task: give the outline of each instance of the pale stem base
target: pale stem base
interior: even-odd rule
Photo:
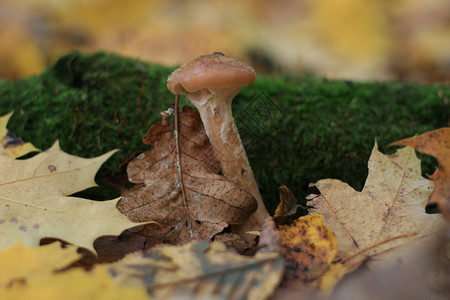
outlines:
[[[231,99],[227,100],[217,99],[213,97],[205,104],[197,107],[199,111],[207,134],[216,156],[221,164],[224,177],[235,183],[248,192],[256,199],[258,206],[257,210],[242,224],[234,225],[233,228],[239,235],[249,241],[253,241],[255,236],[246,232],[250,231],[261,230],[265,218],[268,214],[261,197],[258,186],[248,160],[232,115],[231,106]]]

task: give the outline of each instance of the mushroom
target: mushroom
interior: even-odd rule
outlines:
[[[258,208],[245,223],[233,228],[247,240],[253,240],[251,236],[245,233],[249,231],[260,230],[267,212],[263,202],[261,196],[232,115],[232,100],[242,87],[249,86],[255,79],[255,70],[244,63],[216,52],[210,55],[203,55],[188,62],[176,70],[168,77],[167,84],[169,91],[176,95],[185,95],[199,111],[205,130],[217,158],[221,164],[224,177],[235,183],[248,192],[257,200]]]

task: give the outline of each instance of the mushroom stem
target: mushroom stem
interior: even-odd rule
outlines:
[[[226,99],[220,97],[212,96],[206,101],[200,101],[204,105],[197,105],[196,101],[192,101],[197,108],[199,112],[211,144],[217,159],[220,161],[224,177],[235,183],[248,192],[257,200],[258,206],[257,210],[242,224],[233,226],[237,233],[248,240],[253,240],[254,236],[247,234],[246,232],[261,229],[265,218],[268,214],[266,210],[244,148],[232,115],[232,107],[231,103],[234,95],[227,95]]]
[[[232,116],[231,103],[234,97],[242,87],[249,85],[255,80],[255,71],[250,66],[219,53],[201,56],[183,65],[169,76],[167,82],[168,89],[175,95],[181,94],[187,96],[199,112],[216,157],[221,163],[223,175],[249,193],[257,200],[258,208],[243,224],[233,226],[234,230],[242,237],[249,241],[253,241],[254,237],[246,232],[261,229],[267,213],[251,168]]]

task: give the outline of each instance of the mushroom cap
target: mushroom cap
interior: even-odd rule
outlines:
[[[176,70],[168,77],[167,84],[168,90],[174,94],[184,94],[187,92],[195,92],[205,88],[211,89],[216,88],[232,87],[235,89],[239,89],[254,82],[256,76],[253,68],[242,62],[219,53],[200,56],[186,63]]]

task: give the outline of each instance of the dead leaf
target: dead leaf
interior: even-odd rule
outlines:
[[[321,277],[328,270],[338,251],[338,244],[335,235],[328,227],[323,224],[323,216],[316,214],[312,214],[300,218],[294,221],[291,226],[287,225],[283,225],[279,227],[281,238],[281,253],[286,260],[286,271],[284,277],[283,283],[286,284],[293,281],[298,285],[302,285],[304,290],[313,289],[317,288],[315,281]]]
[[[366,268],[362,268],[344,279],[333,293],[331,299],[335,300],[356,299],[374,300],[383,299],[415,299],[440,300],[449,299],[450,291],[450,240],[443,235],[437,235],[428,243],[414,247],[412,263],[399,265],[398,263],[388,265],[382,268],[374,270]]]
[[[289,189],[289,188],[285,186],[281,186],[279,189],[280,198],[280,202],[275,212],[274,219],[277,224],[280,225],[288,223],[290,218],[292,218],[296,213],[299,206],[297,203],[297,200],[293,194]]]
[[[410,138],[400,140],[390,144],[392,146],[396,145],[399,146],[410,146],[421,152],[434,157],[438,162],[438,168],[430,178],[434,181],[434,190],[429,199],[429,203],[437,203],[442,213],[448,218],[450,218],[450,127],[447,127],[427,132],[423,134]]]
[[[228,299],[264,299],[271,295],[282,277],[284,260],[277,253],[258,253],[253,257],[242,256],[227,248],[222,243],[216,242],[210,243],[206,241],[195,241],[181,246],[157,246],[149,252],[131,254],[109,267],[111,273],[115,275],[118,282],[129,285],[145,286],[150,294],[159,299],[165,299],[175,295],[186,294],[193,298],[203,297],[207,299],[213,298]]]
[[[259,247],[263,247],[260,252],[271,252],[280,253],[285,259],[285,272],[280,288],[277,289],[274,299],[287,299],[293,294],[298,298],[311,298],[315,295],[326,296],[330,295],[334,288],[346,274],[352,271],[358,267],[360,263],[356,264],[350,264],[332,263],[338,251],[336,238],[333,232],[325,225],[323,216],[318,214],[313,214],[296,219],[291,225],[281,225],[278,230],[272,218],[267,217],[260,237]]]
[[[91,272],[86,272],[81,269],[74,269],[64,272],[54,272],[79,259],[81,255],[77,254],[77,247],[69,246],[63,249],[58,241],[51,244],[39,247],[28,248],[19,243],[12,247],[0,252],[0,265],[2,269],[0,276],[0,294],[3,299],[37,299],[48,300],[67,299],[71,300],[86,299],[148,299],[144,288],[121,286],[115,283],[105,266],[98,266]]]
[[[0,151],[5,151],[10,157],[15,158],[19,157],[34,151],[40,151],[36,148],[30,143],[24,143],[21,139],[17,137],[11,132],[7,130],[6,126],[9,120],[13,113],[6,114],[8,115],[0,117],[0,134],[1,144]]]
[[[269,216],[266,216],[260,236],[258,245],[261,249],[260,252],[269,252],[280,253],[280,247],[281,237],[280,233],[277,228],[273,218]]]
[[[94,251],[92,244],[96,238],[102,235],[117,235],[127,228],[139,225],[130,221],[115,208],[118,199],[101,202],[66,196],[95,185],[94,177],[101,164],[111,156],[115,151],[110,152],[99,157],[89,159],[85,159],[70,155],[61,150],[56,142],[50,149],[31,158],[23,160],[15,160],[8,156],[4,148],[0,145],[0,250],[7,248],[15,244],[20,237],[25,246],[38,246],[41,238],[47,237],[58,238]]]
[[[391,155],[384,155],[378,151],[375,143],[368,165],[369,169],[369,174],[363,190],[359,192],[339,180],[329,179],[321,180],[315,184],[322,195],[310,195],[308,205],[315,207],[310,211],[322,214],[325,218],[325,224],[331,228],[337,237],[340,251],[339,257],[345,260],[357,260],[363,257],[370,257],[369,266],[373,267],[381,265],[384,261],[391,262],[395,260],[404,261],[408,255],[408,248],[415,242],[425,242],[426,238],[438,232],[443,222],[442,215],[426,215],[425,208],[429,196],[432,190],[432,183],[421,176],[420,163],[415,154],[413,148],[407,147]]]
[[[228,248],[233,248],[239,252],[240,253],[242,253],[247,250],[251,246],[247,241],[237,234],[233,232],[225,232],[218,234],[212,239],[216,242],[220,242],[224,244]]]
[[[172,124],[154,124],[149,132],[147,140],[154,142],[153,146],[130,163],[127,169],[130,182],[141,184],[122,195],[122,199],[118,204],[118,209],[136,223],[154,219],[159,225],[147,225],[143,233],[150,237],[175,243],[184,243],[194,239],[210,239],[230,224],[240,224],[257,208],[256,200],[250,194],[222,176],[218,175],[219,167],[202,125],[198,112],[189,106],[185,106],[179,116],[180,127],[179,138],[181,151],[180,156],[182,177],[178,176],[176,141],[172,133]]]
[[[134,252],[149,249],[161,243],[161,241],[151,239],[127,230],[118,236],[103,236],[97,239],[94,243],[94,247],[98,254],[98,263],[111,263],[119,260],[123,258],[128,254]]]
[[[63,250],[61,247],[61,243],[57,242],[39,247],[31,248],[26,247],[19,241],[17,244],[0,252],[0,264],[2,271],[0,274],[0,289],[13,285],[15,282],[19,282],[37,274],[46,275],[50,274],[55,271],[61,269],[74,262],[80,259],[82,255],[78,254],[76,246],[67,245]]]

